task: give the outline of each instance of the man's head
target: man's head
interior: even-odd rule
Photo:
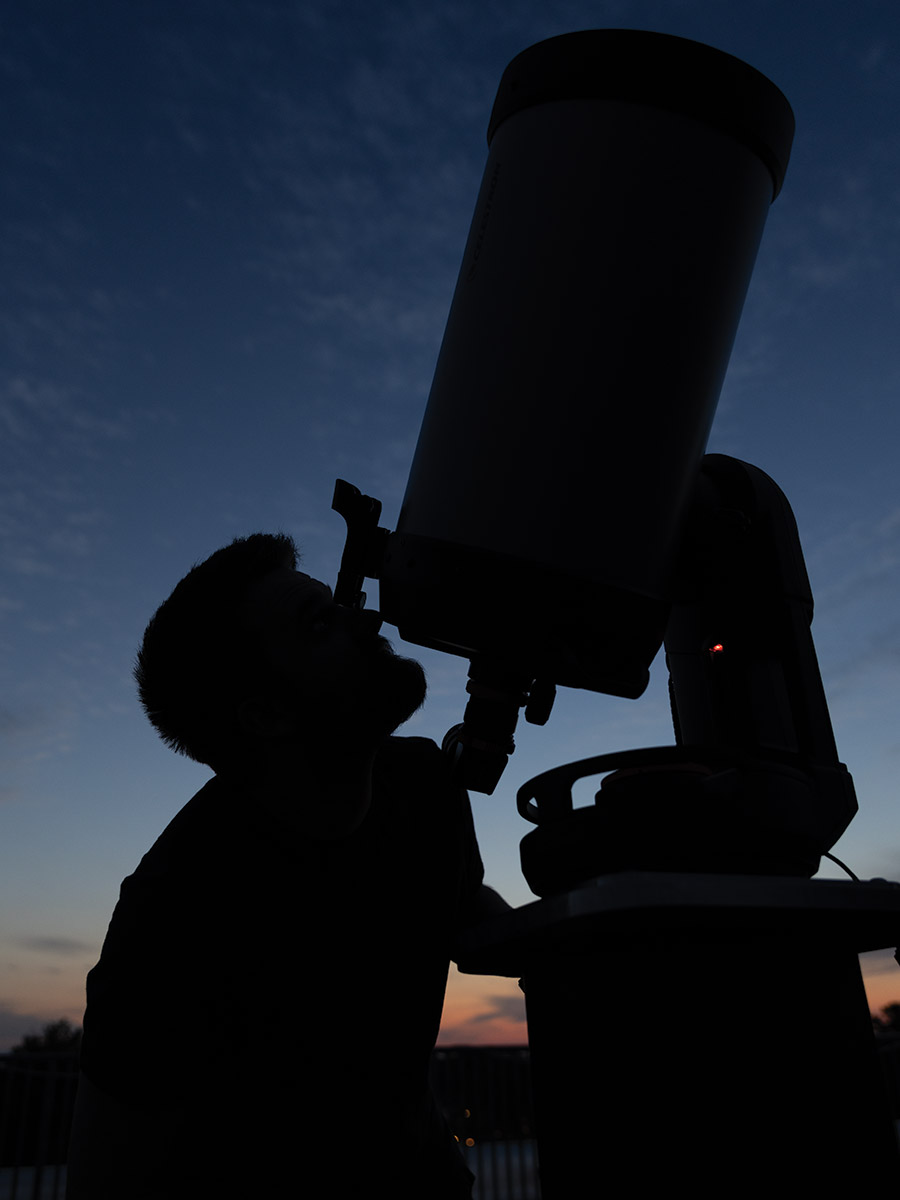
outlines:
[[[418,663],[394,655],[388,642],[376,634],[381,623],[376,614],[344,609],[335,605],[328,588],[296,570],[297,550],[287,535],[254,534],[225,546],[189,572],[148,623],[134,673],[145,710],[165,742],[174,749],[219,770],[238,758],[262,753],[278,744],[377,743],[404,722],[423,702],[425,691],[424,673]]]

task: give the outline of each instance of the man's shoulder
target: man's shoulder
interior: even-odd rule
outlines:
[[[183,866],[196,870],[198,863],[209,862],[221,842],[227,840],[230,827],[234,824],[235,798],[233,791],[217,777],[213,777],[176,813],[141,860],[133,875],[148,878],[160,873],[167,875]]]
[[[405,737],[392,736],[386,740],[378,755],[405,755],[436,759],[443,759],[443,755],[435,742],[431,738],[403,736]]]
[[[442,780],[451,784],[451,762],[432,739],[423,737],[392,737],[387,740],[379,751],[376,762],[378,770],[400,770],[406,775],[424,775],[434,780]]]

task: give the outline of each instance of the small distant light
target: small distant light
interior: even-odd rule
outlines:
[[[715,654],[724,652],[724,647],[722,643],[717,643],[712,645],[709,650],[710,654]]]
[[[468,1147],[473,1147],[475,1143],[474,1139],[470,1137],[465,1140],[465,1145]]]
[[[464,1111],[464,1117],[468,1119],[469,1118],[471,1117],[471,1110],[467,1108]]]

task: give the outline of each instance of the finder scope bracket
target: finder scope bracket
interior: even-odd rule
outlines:
[[[378,526],[382,508],[381,501],[362,493],[357,487],[342,479],[337,479],[335,485],[331,508],[344,518],[347,525],[347,535],[334,593],[335,602],[349,608],[364,608],[367,593],[362,590],[365,577],[378,578],[388,531]]]

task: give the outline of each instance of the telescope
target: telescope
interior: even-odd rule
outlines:
[[[791,109],[776,88],[746,64],[690,41],[628,31],[595,31],[550,39],[518,55],[503,75],[488,127],[489,154],[397,528],[360,555],[361,532],[348,541],[335,596],[353,604],[359,573],[379,578],[381,615],[409,641],[471,659],[473,704],[455,741],[468,787],[491,793],[505,764],[521,695],[528,720],[545,721],[556,684],[634,698],[643,692],[666,626],[676,557],[696,475],[711,424],[768,208],[782,184],[793,132]],[[339,484],[334,503],[352,522],[360,511],[345,484]]]
[[[665,647],[676,742],[554,767],[519,788],[517,809],[535,828],[520,843],[523,872],[538,900],[472,931],[460,969],[522,976],[526,998],[543,1200],[590,1195],[607,1171],[648,1195],[681,1181],[699,1195],[726,1195],[735,1173],[745,1188],[900,1182],[900,1160],[878,1069],[857,954],[897,943],[898,885],[812,879],[858,808],[852,778],[839,760],[811,634],[813,601],[793,513],[778,485],[752,464],[704,452],[769,207],[782,188],[795,130],[789,102],[768,78],[730,55],[683,38],[626,30],[598,30],[553,37],[518,54],[503,74],[488,125],[489,153],[396,530],[379,527],[381,504],[339,480],[332,505],[347,520],[347,538],[334,596],[340,604],[361,605],[365,577],[379,579],[381,615],[408,641],[469,659],[468,704],[443,744],[464,786],[491,794],[508,762],[519,712],[537,724],[549,720],[557,685],[638,699],[660,646]],[[727,1053],[710,1013],[728,1004],[742,1037]],[[571,787],[591,774],[605,776],[592,806],[574,807]],[[648,1044],[647,1029],[662,998],[671,1020],[664,1046]]]

